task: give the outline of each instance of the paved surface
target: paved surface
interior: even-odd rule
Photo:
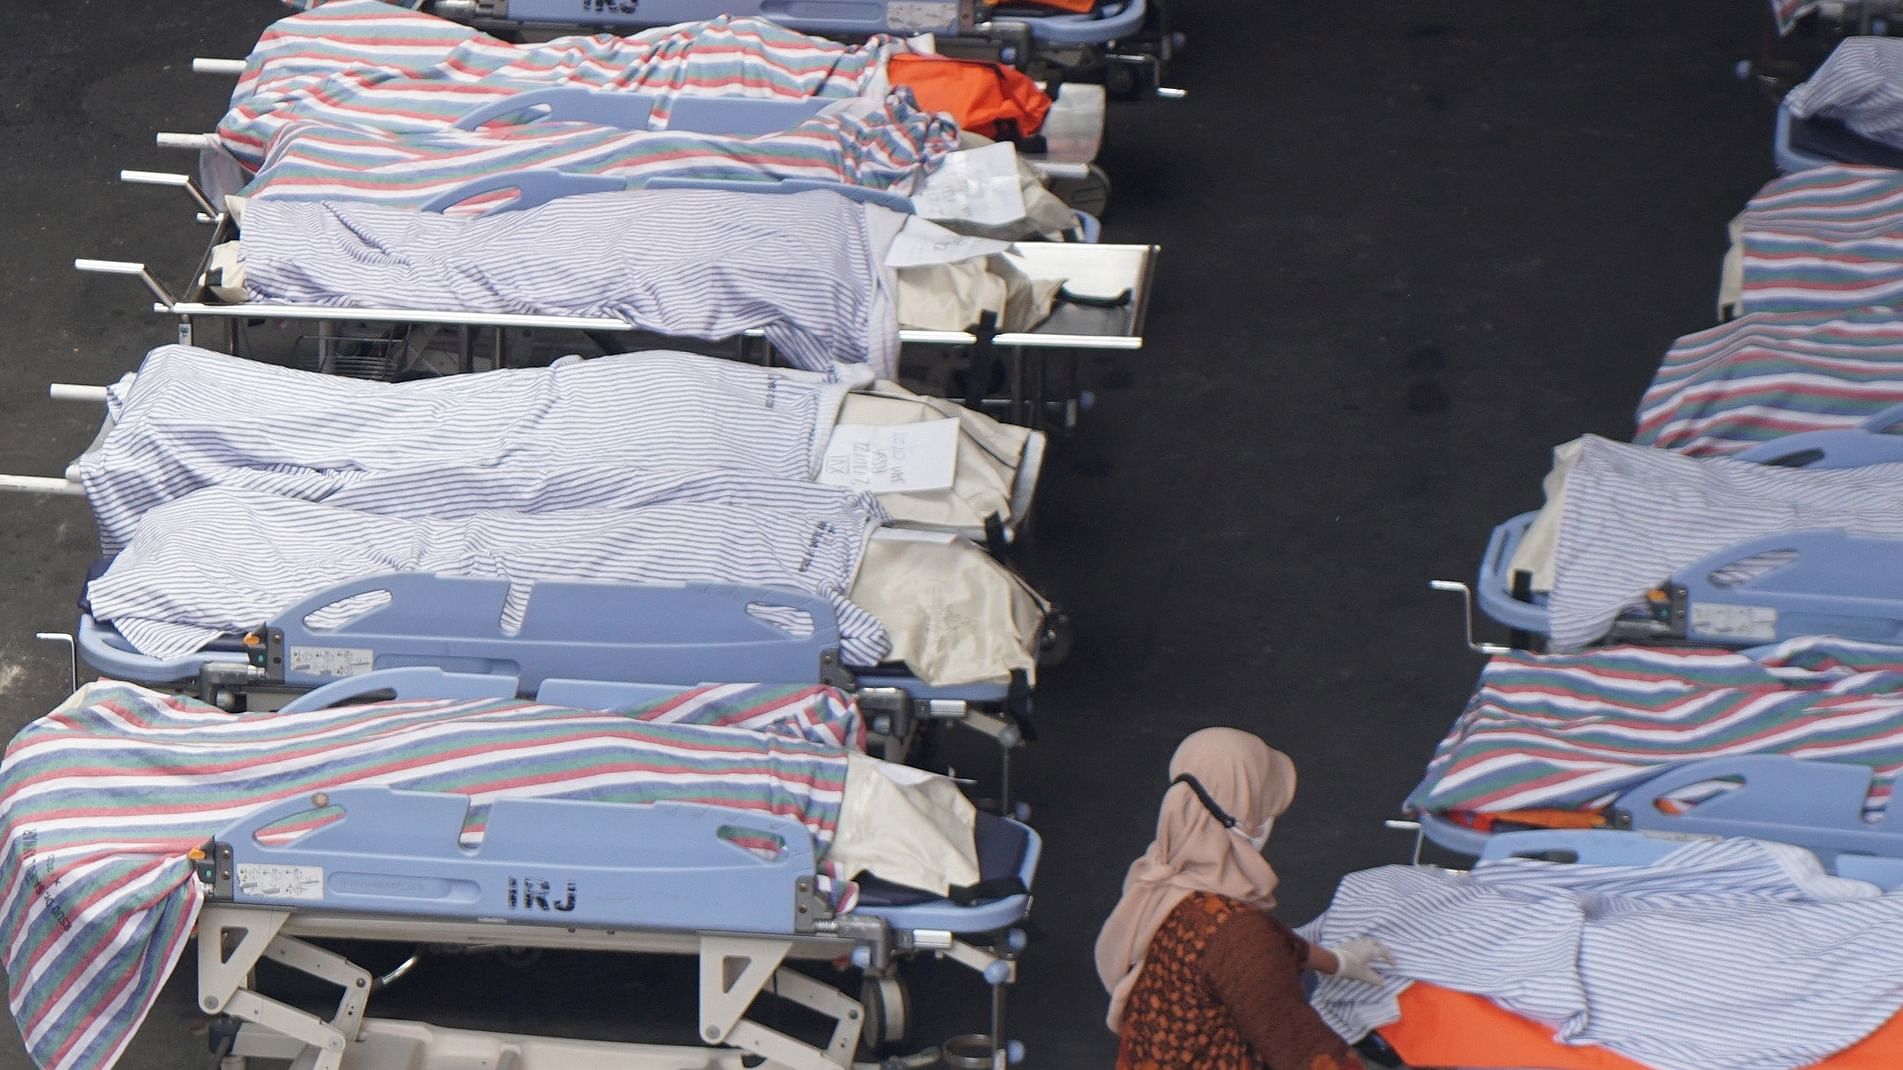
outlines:
[[[1041,741],[1017,766],[1048,846],[1036,914],[1045,936],[1026,961],[1011,1028],[1043,1067],[1107,1066],[1113,1053],[1088,952],[1128,862],[1147,842],[1169,752],[1188,730],[1223,722],[1257,730],[1297,759],[1303,787],[1270,848],[1290,921],[1318,911],[1343,872],[1402,859],[1405,839],[1381,829],[1470,687],[1478,662],[1461,647],[1454,604],[1425,590],[1429,577],[1468,575],[1492,522],[1535,503],[1550,446],[1586,430],[1622,437],[1640,392],[1672,337],[1709,324],[1725,222],[1768,174],[1769,107],[1728,74],[1755,41],[1752,5],[1724,2],[1528,4],[1218,4],[1182,0],[1177,19],[1193,43],[1175,78],[1191,97],[1118,109],[1106,159],[1118,186],[1106,237],[1165,245],[1147,350],[1097,369],[1105,388],[1081,435],[1058,445],[1044,485],[1034,578],[1075,613],[1079,635],[1073,658],[1045,678]],[[74,255],[150,260],[173,279],[188,271],[199,241],[180,193],[116,184],[119,167],[183,167],[150,141],[154,129],[201,130],[222,110],[223,81],[188,73],[191,55],[239,56],[280,7],[264,0],[15,4],[10,60],[0,68],[0,159],[4,159],[5,359],[0,364],[0,471],[53,475],[90,438],[95,412],[44,398],[47,381],[108,382],[171,334],[131,281],[74,275]],[[608,1036],[678,1013],[686,973],[555,956],[528,968],[455,960],[392,992],[385,1012],[443,1017],[493,1009],[517,1028],[574,1028]],[[49,709],[67,690],[64,660],[30,633],[70,627],[77,582],[95,544],[83,505],[74,499],[0,498],[5,628],[0,630],[0,711],[8,731]],[[202,1066],[185,968],[123,1066]],[[920,990],[929,1035],[979,1024],[973,1002],[939,994]],[[26,1066],[7,1023],[0,1070]]]

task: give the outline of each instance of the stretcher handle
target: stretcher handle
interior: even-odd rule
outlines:
[[[8,492],[70,496],[84,496],[83,487],[76,482],[63,478],[12,475],[0,474],[0,491]]]
[[[546,168],[510,172],[473,179],[426,202],[420,211],[442,213],[455,206],[481,195],[506,190],[518,190],[517,198],[487,208],[482,215],[533,208],[565,196],[626,190],[624,180],[607,176],[576,174]]]
[[[160,131],[155,136],[155,143],[159,148],[179,149],[198,151],[215,146],[217,142],[216,135],[205,133],[182,133]]]
[[[88,259],[76,259],[73,263],[76,270],[91,273],[131,275],[138,277],[161,304],[169,308],[176,304],[176,299],[147,269],[143,263]]]
[[[451,129],[470,131],[500,119],[522,115],[525,123],[541,121],[577,121],[629,131],[648,130],[656,100],[652,95],[628,92],[603,92],[577,87],[552,87],[512,95],[472,110],[451,123]]]
[[[757,181],[669,176],[653,179],[645,184],[646,189],[701,189],[760,194],[791,194],[815,191],[831,191],[856,202],[874,204],[907,214],[915,212],[911,199],[888,191],[843,183],[806,179],[787,179],[776,181]]]
[[[174,173],[133,170],[122,170],[119,175],[121,181],[129,183],[168,186],[184,189],[201,211],[210,216],[216,217],[219,213],[217,208],[201,190],[189,175]]]
[[[49,396],[52,400],[106,403],[108,396],[108,387],[85,384],[51,383],[48,390]]]
[[[241,76],[246,68],[246,61],[239,59],[229,59],[194,57],[191,62],[192,73],[234,76]]]

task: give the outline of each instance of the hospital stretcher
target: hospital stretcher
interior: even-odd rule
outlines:
[[[1086,351],[1133,351],[1141,347],[1158,246],[1029,242],[1017,245],[1014,257],[1031,277],[1062,278],[1067,299],[1059,301],[1050,316],[1028,331],[1000,331],[983,322],[963,330],[900,329],[900,343],[970,353],[972,370],[966,402],[998,410],[1012,423],[1073,427],[1091,398],[1077,384],[1079,358]],[[242,323],[255,319],[309,324],[321,339],[347,335],[340,324],[372,324],[381,327],[454,327],[460,330],[460,352],[466,368],[473,367],[472,331],[491,335],[496,353],[504,351],[510,332],[578,332],[598,342],[604,353],[628,347],[613,340],[636,329],[617,318],[482,312],[457,312],[417,308],[367,308],[225,300],[213,292],[220,278],[211,263],[216,249],[237,237],[237,224],[228,214],[214,209],[188,176],[128,172],[130,181],[181,186],[192,194],[212,232],[187,284],[175,290],[159,280],[143,263],[84,259],[74,261],[79,271],[137,276],[154,298],[153,310],[176,320],[178,341],[236,352],[241,349]],[[744,357],[756,357],[764,331],[754,328],[735,341]],[[1001,397],[990,396],[994,371],[1005,380]],[[529,207],[537,199],[520,197],[511,207]],[[333,350],[319,353],[320,367]]]
[[[1834,529],[1775,534],[1736,544],[1681,567],[1614,623],[1607,637],[1612,640],[1676,642],[1741,647],[1806,635],[1832,635],[1879,642],[1903,641],[1903,587],[1899,587],[1897,564],[1903,545],[1892,539],[1856,537]],[[1903,405],[1880,412],[1855,429],[1810,432],[1769,440],[1733,456],[1739,460],[1786,467],[1847,468],[1903,460],[1903,435],[1888,433],[1903,421]],[[1531,592],[1528,575],[1511,567],[1516,551],[1539,512],[1520,514],[1494,527],[1482,558],[1474,594],[1485,615],[1525,636],[1545,635],[1548,624],[1544,593]],[[1776,568],[1752,568],[1752,564],[1776,554]],[[1458,584],[1436,584],[1446,589],[1459,589]]]
[[[495,801],[479,848],[458,845],[469,800],[461,796],[380,788],[350,788],[312,798],[294,798],[246,815],[204,847],[196,872],[205,897],[198,921],[198,1006],[227,1022],[225,1070],[242,1070],[249,1058],[288,1059],[310,1070],[441,1070],[478,1065],[533,1070],[737,1068],[764,1065],[820,1070],[869,1065],[853,1061],[862,1041],[874,1049],[903,1035],[906,1009],[895,966],[906,957],[935,953],[974,970],[992,987],[991,1032],[952,1038],[946,1052],[998,1070],[1022,1057],[1022,1046],[1002,1039],[1004,987],[1014,980],[1040,847],[1036,832],[1014,821],[980,816],[976,832],[983,881],[964,902],[868,881],[851,912],[838,912],[814,889],[816,862],[810,831],[794,817],[674,803],[628,806],[578,800],[505,798]],[[492,1033],[369,1017],[372,971],[310,941],[328,938],[400,943],[680,954],[699,958],[699,1038],[707,1047],[664,1046]],[[253,971],[266,959],[343,989],[334,1014],[318,1016],[281,1002],[257,988]],[[833,1030],[825,1043],[809,1043],[748,1016],[764,992],[803,1006],[827,1018]],[[283,846],[266,846],[253,834],[312,806],[341,808],[342,818]],[[859,999],[790,967],[793,961],[850,962],[866,979]],[[771,858],[735,846],[734,834],[780,845]]]
[[[1433,812],[1388,823],[1446,849],[1474,857],[1496,857],[1524,835],[1569,833],[1583,835],[1623,829],[1660,837],[1725,836],[1772,840],[1808,848],[1828,865],[1858,870],[1892,872],[1897,884],[1903,884],[1903,831],[1896,830],[1887,809],[1879,820],[1867,820],[1864,811],[1874,774],[1868,766],[1772,754],[1746,754],[1693,761],[1667,767],[1597,811],[1482,814],[1477,824]],[[1568,822],[1577,827],[1519,831],[1538,821]]]
[[[1604,1049],[1564,1044],[1554,1039],[1553,1030],[1476,995],[1417,981],[1399,996],[1401,1020],[1379,1028],[1379,1064],[1396,1068],[1452,1065],[1495,1068],[1539,1066],[1561,1070],[1645,1070],[1645,1066]],[[1670,832],[1552,829],[1500,833],[1473,854],[1487,861],[1518,857],[1555,863],[1618,867],[1645,866],[1682,846],[1689,837]],[[1896,1065],[1903,1047],[1903,1019],[1894,1017],[1859,1043],[1814,1065],[1813,1070],[1876,1070]],[[1887,892],[1903,891],[1903,858],[1849,853],[1819,855],[1819,861],[1834,875],[1868,882]],[[1716,830],[1716,835],[1746,835],[1750,832]]]
[[[493,32],[538,31],[566,28],[602,29],[623,32],[729,15],[762,17],[807,34],[854,39],[883,33],[904,36],[930,34],[946,54],[980,54],[1036,72],[1100,77],[1121,95],[1150,89],[1168,97],[1182,95],[1161,86],[1178,41],[1169,31],[1161,0],[1102,0],[1081,13],[1029,5],[976,0],[855,0],[816,4],[801,0],[643,0],[639,3],[585,0],[426,0],[421,10]]]
[[[109,624],[82,611],[74,638],[76,654],[107,677],[190,690],[209,703],[229,708],[267,709],[287,700],[319,705],[387,691],[404,698],[525,696],[550,704],[598,708],[649,699],[660,691],[718,680],[824,684],[852,691],[890,759],[901,759],[927,723],[959,723],[994,739],[1001,749],[1001,798],[1010,805],[1010,752],[1028,738],[1033,693],[1026,679],[955,686],[930,686],[900,666],[848,667],[839,658],[839,629],[829,600],[798,592],[713,584],[659,585],[542,582],[533,587],[520,629],[506,633],[501,623],[508,581],[398,573],[350,581],[316,594],[243,635],[231,635],[189,656],[167,660],[141,654]],[[327,606],[381,592],[384,603],[336,627],[314,628],[306,619]],[[771,623],[791,617],[803,621],[804,629]]]

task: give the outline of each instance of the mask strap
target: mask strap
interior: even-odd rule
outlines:
[[[1227,813],[1214,799],[1194,775],[1187,773],[1179,775],[1171,781],[1171,786],[1178,784],[1185,784],[1192,790],[1209,813],[1226,829],[1234,829],[1238,824],[1237,819]]]

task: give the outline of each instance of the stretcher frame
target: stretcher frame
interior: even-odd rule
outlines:
[[[1699,837],[1746,837],[1788,843],[1811,851],[1830,867],[1846,862],[1854,868],[1894,870],[1903,884],[1903,832],[1888,810],[1876,821],[1865,820],[1864,807],[1875,775],[1869,766],[1776,754],[1740,754],[1664,765],[1641,782],[1623,790],[1601,811],[1603,824],[1589,829],[1482,830],[1433,812],[1389,823],[1448,850],[1472,857],[1495,857],[1497,843],[1526,834],[1634,832],[1665,840]],[[1692,801],[1675,801],[1672,796],[1697,786],[1719,782],[1729,786]]]
[[[982,1051],[997,1070],[1022,1057],[1022,1045],[1002,1040],[1004,990],[1015,975],[1041,843],[1033,830],[1012,822],[1022,846],[1011,867],[1013,891],[962,907],[941,899],[909,904],[865,904],[839,915],[815,889],[816,860],[809,831],[796,818],[677,803],[626,806],[577,800],[505,798],[493,803],[482,846],[471,850],[457,843],[469,800],[456,795],[359,787],[285,800],[243,817],[200,851],[195,873],[206,897],[198,923],[199,1008],[236,1023],[222,1070],[243,1070],[249,1058],[291,1059],[298,1070],[420,1070],[486,1056],[482,1065],[530,1070],[681,1070],[764,1065],[810,1070],[872,1065],[851,1061],[865,1029],[878,1041],[896,1040],[903,1004],[890,1004],[899,959],[932,953],[971,968],[992,987],[991,1033],[955,1039]],[[379,979],[343,956],[308,941],[329,938],[466,946],[497,946],[692,955],[700,961],[698,1038],[712,1048],[584,1041],[450,1029],[368,1017],[367,1005]],[[253,970],[266,958],[343,989],[336,1011],[326,1019],[279,1002],[256,989]],[[767,991],[830,1018],[832,1034],[822,1046],[807,1043],[747,1017],[749,1008]],[[342,819],[278,848],[261,844],[253,833],[313,807],[341,808]],[[798,960],[850,962],[867,978],[862,1001],[786,966]],[[736,845],[739,836],[781,845],[772,859]]]
[[[1611,641],[1676,642],[1744,648],[1803,635],[1826,634],[1873,642],[1903,643],[1903,539],[1855,536],[1832,528],[1765,535],[1723,548],[1681,567],[1648,595],[1644,606],[1616,619],[1605,638]],[[1891,433],[1903,423],[1903,404],[1875,414],[1856,428],[1802,433],[1770,440],[1734,455],[1734,459],[1781,467],[1846,468],[1903,461],[1903,434]],[[1517,647],[1548,631],[1545,595],[1530,592],[1511,566],[1515,552],[1539,513],[1533,510],[1511,518],[1492,529],[1473,592],[1486,615],[1515,632]],[[1771,552],[1790,556],[1768,569],[1748,568],[1749,576],[1726,571]],[[1461,589],[1464,585],[1442,582],[1443,589]]]
[[[1026,426],[1074,428],[1093,398],[1079,387],[1078,359],[1083,351],[1128,351],[1142,349],[1155,263],[1159,245],[1049,242],[1023,242],[1016,253],[1034,276],[1065,278],[1065,290],[1091,303],[1060,302],[1049,318],[1030,331],[1001,331],[982,323],[961,331],[901,329],[902,344],[969,351],[972,367],[966,404],[1001,411],[1004,420]],[[616,318],[449,311],[411,308],[356,308],[249,301],[229,304],[212,294],[213,250],[237,236],[236,221],[210,201],[194,180],[183,174],[125,171],[120,177],[129,183],[180,187],[187,193],[211,235],[186,284],[174,292],[140,262],[77,258],[73,266],[81,272],[135,276],[154,298],[153,311],[176,320],[177,342],[238,352],[240,321],[256,319],[305,322],[330,338],[339,324],[440,325],[462,328],[464,370],[474,369],[469,330],[494,332],[497,353],[503,352],[508,330],[581,332],[609,351],[612,337],[636,331],[635,325]],[[738,356],[772,365],[774,357],[759,328],[737,338]],[[994,400],[986,389],[992,367],[1005,368],[1006,396]],[[1059,383],[1053,391],[1053,364]]]

